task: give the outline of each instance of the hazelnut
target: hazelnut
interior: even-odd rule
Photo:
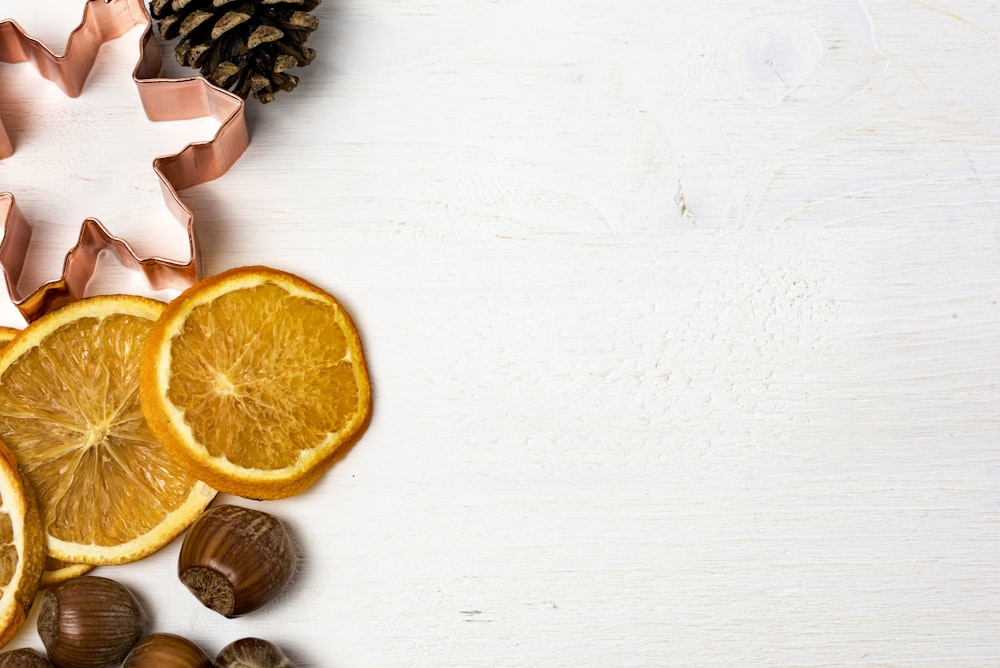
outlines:
[[[53,668],[53,664],[39,652],[29,648],[23,648],[6,652],[0,654],[0,668]]]
[[[212,668],[212,664],[208,657],[202,649],[192,641],[178,635],[166,633],[156,633],[144,637],[137,643],[125,658],[123,668]]]
[[[227,617],[234,617],[256,610],[276,598],[291,583],[296,567],[296,556],[292,540],[281,521],[268,513],[248,508],[230,505],[220,505],[207,510],[189,529],[183,540],[178,559],[178,576],[187,588],[207,607]]]
[[[86,575],[72,578],[53,586],[42,594],[37,624],[37,630],[47,651],[49,660],[61,668],[102,668],[119,665],[146,630],[150,623],[147,614],[130,590],[115,581],[102,577]]]
[[[269,642],[260,638],[248,637],[234,641],[222,649],[215,660],[215,668],[295,668],[291,661],[280,648]]]

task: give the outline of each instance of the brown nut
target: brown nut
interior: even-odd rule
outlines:
[[[129,589],[114,581],[103,577],[84,575],[56,584],[42,594],[37,625],[37,630],[47,651],[49,660],[61,668],[103,668],[119,665],[128,653],[145,632],[149,624],[147,613]]]
[[[275,645],[263,639],[251,637],[247,637],[234,641],[222,649],[218,655],[214,664],[215,668],[296,668],[282,650]]]
[[[54,668],[53,664],[41,654],[34,650],[29,648],[24,648],[5,652],[0,655],[0,668]]]
[[[132,649],[124,660],[123,668],[212,668],[212,663],[203,650],[193,642],[178,635],[166,633],[157,633],[143,637]]]
[[[276,598],[290,583],[295,573],[296,557],[292,540],[282,523],[274,516],[258,510],[230,505],[219,505],[208,510],[191,526],[184,538],[178,559],[178,575],[187,588],[207,607],[227,617],[234,617],[256,610]]]

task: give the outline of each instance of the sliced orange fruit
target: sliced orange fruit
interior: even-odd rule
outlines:
[[[49,556],[46,556],[40,583],[40,587],[47,587],[75,576],[84,574],[93,569],[93,565],[87,564],[74,564],[60,561]],[[0,326],[0,350],[8,344],[21,330],[8,327]]]
[[[14,522],[9,512],[14,503],[3,508],[2,498],[9,498],[9,494],[5,491],[0,493],[0,551],[4,552],[9,559],[0,567],[0,592],[6,593],[3,587],[9,586],[14,573],[8,566],[21,559],[14,540]],[[29,513],[23,520],[30,535],[28,540],[30,544],[29,559],[36,559],[35,554],[40,548],[44,556],[45,537],[38,512],[38,506],[30,490],[25,489],[23,493],[27,495],[25,502]],[[39,585],[44,586],[50,560],[45,556],[40,580],[36,574],[37,566],[29,563],[27,579],[29,583],[22,591],[21,598],[30,604]],[[0,326],[0,351],[22,330]],[[15,460],[10,451],[4,448],[0,450],[0,474],[7,476],[2,470]],[[8,625],[5,630],[0,630],[0,646],[4,645],[23,620],[12,627]],[[8,620],[6,608],[0,611],[0,628]],[[15,466],[18,477],[17,483],[23,488],[23,481]],[[30,586],[30,580],[35,580],[34,590]],[[92,566],[82,566],[89,571]],[[1,602],[4,594],[0,594]]]
[[[13,455],[4,447],[0,445],[0,647],[9,642],[26,620],[38,589],[45,559],[45,542],[38,508],[30,487],[25,484]]]
[[[46,556],[44,570],[41,577],[40,586],[44,588],[54,585],[74,577],[86,574],[95,567],[91,564],[76,564],[62,561]]]
[[[20,330],[4,326],[0,326],[0,349],[6,346],[20,331]]]
[[[117,295],[86,298],[58,309],[31,323],[0,352],[0,440],[13,452],[38,500],[49,555],[56,560],[77,564],[117,564],[135,560],[158,550],[195,520],[217,493],[174,461],[156,439],[144,419],[139,402],[139,372],[141,345],[163,309],[163,303],[141,297]]]
[[[141,391],[143,411],[154,432],[175,458],[202,480],[221,491],[256,499],[284,498],[308,488],[359,437],[369,422],[372,406],[370,382],[358,332],[347,310],[331,295],[300,277],[268,267],[240,267],[200,281],[171,302],[150,333],[143,350]]]

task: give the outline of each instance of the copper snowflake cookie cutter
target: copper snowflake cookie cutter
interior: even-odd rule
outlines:
[[[190,260],[183,262],[157,257],[140,258],[124,239],[112,235],[97,218],[85,218],[76,245],[65,256],[61,277],[25,293],[19,287],[32,230],[11,193],[0,193],[0,214],[5,228],[0,247],[0,264],[11,300],[28,322],[64,304],[82,297],[103,251],[109,251],[127,269],[141,272],[152,290],[183,289],[196,282],[200,273],[193,225],[194,215],[177,194],[180,190],[218,178],[230,168],[249,145],[249,134],[244,115],[244,100],[198,76],[173,79],[161,78],[162,58],[152,31],[152,21],[142,0],[87,0],[82,21],[70,34],[63,55],[58,55],[27,33],[12,19],[0,20],[0,63],[32,63],[42,77],[55,83],[70,97],[79,97],[102,45],[141,25],[147,26],[140,39],[140,58],[132,74],[146,116],[153,121],[180,120],[211,116],[221,123],[212,140],[192,143],[177,153],[155,158],[151,164],[160,182],[166,206],[188,232]],[[0,119],[0,160],[14,154],[14,147]]]

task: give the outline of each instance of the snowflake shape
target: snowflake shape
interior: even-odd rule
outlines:
[[[153,290],[182,289],[192,284],[199,276],[192,212],[179,196],[178,191],[217,178],[227,171],[244,152],[249,142],[243,99],[213,85],[200,76],[174,79],[160,77],[162,62],[159,48],[153,36],[151,19],[142,0],[87,0],[81,23],[71,32],[63,55],[57,55],[40,41],[30,36],[14,20],[0,20],[0,62],[15,63],[31,62],[41,76],[55,83],[71,99],[81,94],[102,45],[142,25],[139,60],[132,74],[146,116],[153,122],[211,117],[220,123],[213,139],[188,144],[179,152],[153,159],[152,167],[160,183],[166,207],[187,232],[189,251],[187,260],[175,260],[158,257],[141,257],[126,240],[114,235],[96,218],[88,217],[82,223],[76,244],[66,253],[60,276],[24,293],[19,286],[28,258],[28,248],[32,228],[10,192],[0,193],[0,215],[4,223],[4,234],[0,246],[0,262],[10,299],[28,322],[70,301],[81,298],[97,268],[99,256],[109,252],[128,270],[139,272]],[[14,154],[14,147],[6,129],[0,121],[0,160]]]

